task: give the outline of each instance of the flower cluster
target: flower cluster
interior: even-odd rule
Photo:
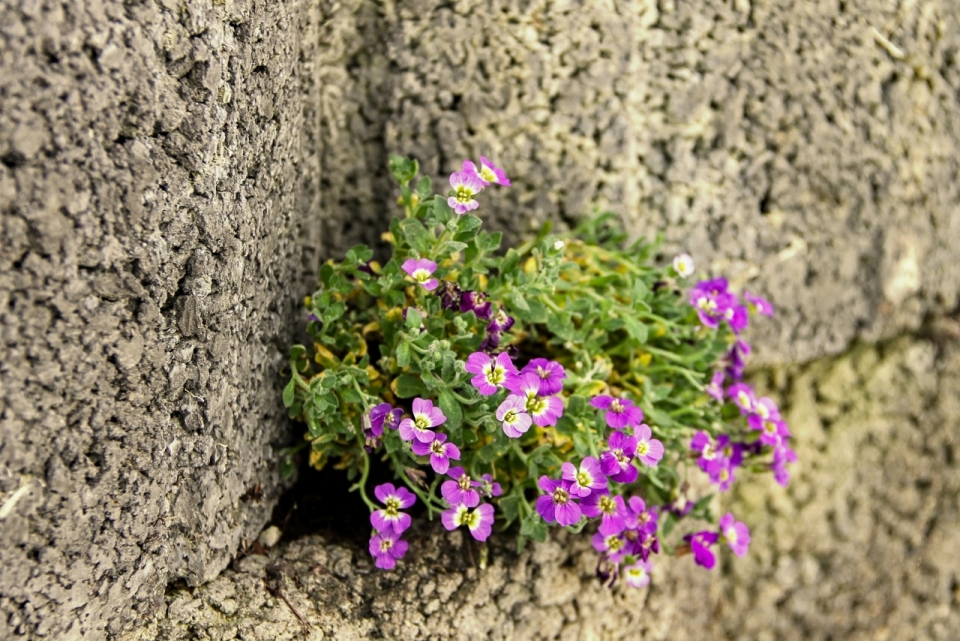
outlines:
[[[501,234],[483,231],[478,196],[489,185],[510,186],[505,172],[482,155],[478,164],[467,159],[449,178],[450,192],[437,196],[415,161],[393,156],[389,170],[398,181],[403,217],[393,220],[385,236],[393,255],[381,264],[365,246],[354,247],[340,263],[328,262],[320,269],[318,290],[305,301],[312,345],[291,348],[290,380],[282,396],[291,416],[304,422],[310,463],[318,469],[332,462],[346,471],[371,512],[370,552],[379,568],[391,570],[408,549],[401,537],[413,520],[406,510],[417,502],[429,520],[437,518],[448,531],[463,527],[481,544],[497,529],[519,524],[518,546],[545,539],[551,526],[589,534],[598,553],[597,574],[606,583],[642,587],[649,584],[655,556],[692,554],[695,563],[709,569],[716,564],[715,545],[725,542],[737,557],[748,552],[750,530],[730,513],[716,519],[712,494],[699,495],[684,481],[690,473],[701,474],[723,493],[745,472],[767,473],[779,484],[788,483],[788,464],[796,460],[785,418],[773,399],[757,392],[742,378],[751,349],[745,334],[753,315],[773,316],[773,306],[761,297],[733,291],[725,278],[695,281],[695,261],[683,253],[662,267],[652,263],[657,247],[641,239],[630,245],[610,214],[595,216],[559,239],[544,229],[533,240],[500,253]],[[367,490],[371,469],[379,466],[395,480]]]

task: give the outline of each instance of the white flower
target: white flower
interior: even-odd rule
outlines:
[[[695,270],[695,265],[692,257],[688,254],[680,254],[673,259],[673,267],[679,277],[684,278],[691,276]]]

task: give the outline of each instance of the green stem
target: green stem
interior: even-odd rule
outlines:
[[[372,513],[380,508],[372,502],[366,493],[365,487],[368,479],[370,466],[369,457],[363,448],[364,443],[362,437],[358,437],[358,441],[360,442],[364,463],[360,480],[348,489],[351,491],[359,490],[360,496]]]

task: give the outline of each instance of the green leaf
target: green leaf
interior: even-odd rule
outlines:
[[[569,313],[563,312],[553,312],[548,314],[546,322],[547,329],[562,340],[570,340],[574,337],[575,328],[572,321],[572,317]]]
[[[407,367],[411,364],[412,349],[409,343],[405,341],[403,341],[398,344],[396,351],[396,355],[397,365],[400,367]]]
[[[625,328],[629,335],[641,344],[645,344],[648,339],[648,327],[632,316],[625,315],[620,317],[624,324]]]
[[[527,310],[517,307],[513,309],[517,317],[524,321],[532,323],[545,323],[548,319],[547,309],[543,303],[536,298],[526,298],[520,297],[527,306]]]
[[[416,376],[408,374],[402,374],[393,383],[395,393],[401,398],[412,398],[416,396],[424,396],[427,392],[426,388],[420,378]]]
[[[449,431],[457,430],[461,425],[463,418],[463,414],[460,404],[449,390],[441,389],[438,394],[438,404],[441,410],[447,419],[445,425]]]
[[[457,224],[457,231],[459,235],[466,232],[471,232],[479,228],[483,224],[480,218],[471,214],[466,214],[459,217]]]
[[[511,307],[511,310],[518,315],[525,311],[530,311],[530,307],[527,300],[525,298],[520,292],[513,290],[508,293],[506,297]]]
[[[402,185],[404,185],[414,178],[419,171],[418,162],[414,159],[392,154],[389,158],[389,169],[394,178]]]
[[[430,197],[432,190],[432,182],[429,176],[424,176],[418,181],[416,190],[420,200],[424,200]]]
[[[403,442],[396,430],[388,430],[384,435],[384,445],[387,453],[394,453],[402,448]]]
[[[522,520],[520,534],[540,542],[546,541],[548,527],[546,522],[540,517],[538,513],[532,513]]]
[[[289,408],[292,406],[295,399],[295,392],[296,388],[295,379],[291,378],[288,384],[284,387],[283,392],[283,402],[285,407]]]
[[[422,254],[428,253],[431,248],[434,239],[431,234],[420,220],[415,218],[408,218],[401,221],[399,225],[400,229],[409,245]]]
[[[415,308],[409,306],[406,310],[406,315],[405,324],[408,329],[419,329],[423,323],[423,318],[420,312]]]
[[[516,519],[519,515],[521,501],[522,497],[518,495],[512,494],[511,495],[505,496],[499,500],[499,506],[508,524],[509,523]]]

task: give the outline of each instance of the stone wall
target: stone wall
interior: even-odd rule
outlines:
[[[167,582],[179,578],[196,583],[214,578],[267,520],[280,490],[275,444],[289,437],[283,409],[277,402],[283,355],[299,324],[297,301],[303,276],[300,211],[316,211],[317,143],[308,105],[316,104],[315,83],[301,59],[315,59],[317,17],[303,2],[215,1],[0,3],[0,434],[0,634],[1,638],[100,639],[161,606]]]

